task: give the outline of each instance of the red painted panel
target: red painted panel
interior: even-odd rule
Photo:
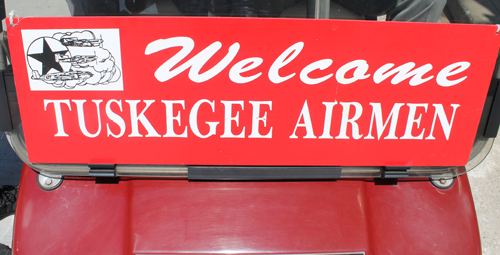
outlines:
[[[463,175],[456,179],[454,186],[449,190],[440,190],[432,187],[429,182],[417,183],[411,181],[401,182],[396,186],[377,187],[372,185],[366,190],[368,199],[366,201],[371,216],[369,222],[373,254],[481,254],[479,231],[473,201],[467,176]]]
[[[119,185],[96,185],[94,181],[67,181],[56,190],[49,192],[41,190],[36,183],[36,173],[25,165],[23,169],[19,191],[14,230],[13,245],[14,254],[127,254],[128,246],[127,235],[129,218],[127,217],[128,197],[126,196],[128,188],[126,182]]]
[[[289,253],[338,252],[364,251],[369,254],[480,254],[479,232],[467,175],[460,176],[450,190],[438,190],[428,181],[401,181],[396,185],[375,185],[373,181],[355,180],[343,180],[328,182],[192,182],[181,180],[124,180],[117,184],[98,184],[89,180],[65,180],[60,188],[49,193],[39,189],[35,182],[35,173],[25,166],[22,176],[14,235],[14,249],[17,255],[30,254],[168,254],[191,253]]]
[[[469,157],[500,43],[496,26],[326,20],[156,17],[147,18],[113,17],[81,18],[24,18],[8,29],[20,108],[30,161],[40,163],[85,163],[218,165],[465,165]],[[47,149],[45,144],[52,144],[52,149]]]

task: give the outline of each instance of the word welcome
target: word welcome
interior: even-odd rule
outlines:
[[[192,52],[195,44],[194,40],[188,37],[174,37],[166,39],[160,39],[149,43],[145,50],[145,55],[150,55],[174,47],[181,47],[180,51],[161,65],[155,72],[156,79],[161,82],[167,81],[190,68],[188,76],[190,80],[197,83],[201,83],[210,80],[230,65],[238,53],[241,45],[236,42],[229,47],[228,52],[218,63],[208,70],[200,74],[202,67],[222,48],[222,43],[217,41],[207,47],[181,65],[175,68],[182,60]],[[453,63],[440,70],[436,77],[432,75],[424,77],[434,67],[429,63],[417,68],[415,62],[408,62],[395,68],[395,63],[387,63],[378,68],[372,75],[367,73],[370,66],[366,60],[359,59],[344,64],[335,72],[335,78],[338,83],[346,85],[372,77],[374,83],[378,84],[393,76],[391,83],[398,84],[405,80],[411,78],[408,85],[413,86],[420,85],[435,78],[438,85],[448,87],[456,85],[464,81],[468,76],[455,77],[449,80],[449,77],[462,73],[470,67],[470,63],[465,61]],[[288,65],[299,55],[304,47],[304,42],[297,42],[282,52],[274,61],[267,73],[268,80],[276,84],[284,82],[294,77],[297,73],[290,73],[286,75],[280,75],[280,69]],[[333,64],[333,59],[321,59],[303,67],[299,75],[300,80],[306,85],[314,85],[330,80],[334,75],[328,68]],[[232,82],[242,84],[251,82],[262,76],[262,70],[252,75],[243,76],[243,74],[258,68],[265,60],[260,57],[251,57],[240,61],[232,66],[229,71],[229,77]],[[310,78],[310,72],[325,71],[322,77]],[[352,73],[352,77],[346,77],[347,73]]]

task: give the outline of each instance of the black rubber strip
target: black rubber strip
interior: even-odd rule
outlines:
[[[188,180],[231,180],[236,181],[253,180],[257,181],[264,180],[318,180],[339,179],[341,176],[342,167],[318,167],[314,166],[308,167],[264,166],[188,166]]]

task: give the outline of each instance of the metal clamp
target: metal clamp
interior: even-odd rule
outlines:
[[[411,168],[407,166],[387,166],[385,167],[384,167],[381,174],[381,178],[387,179],[388,178],[408,178],[409,176],[409,172],[407,171]]]
[[[444,190],[448,189],[452,187],[455,181],[455,178],[452,176],[448,176],[444,177],[434,178],[432,176],[430,179],[431,183],[436,187]]]
[[[89,164],[89,168],[90,168],[89,172],[89,176],[94,177],[116,177],[116,165],[112,164]]]
[[[41,174],[38,174],[36,180],[38,185],[42,190],[47,191],[51,191],[56,189],[62,184],[63,180],[62,178],[49,177]]]

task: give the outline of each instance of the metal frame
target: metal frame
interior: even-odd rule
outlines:
[[[308,18],[321,19],[329,19],[330,5],[330,0],[308,0],[307,12],[307,16]]]
[[[60,178],[66,176],[75,176],[90,177],[90,166],[85,164],[50,164],[30,163],[25,143],[20,128],[16,128],[11,132],[6,132],[7,137],[10,144],[21,160],[36,171],[48,177]],[[179,165],[123,165],[115,165],[116,177],[150,177],[159,178],[188,179],[188,174],[189,166]],[[488,150],[480,150],[484,153],[479,153],[479,159],[474,160],[472,165],[464,167],[411,167],[407,170],[409,178],[448,178],[461,175],[472,169],[484,159],[488,153],[493,143],[493,139],[489,139],[482,147]],[[340,178],[382,178],[383,176],[385,167],[375,166],[370,167],[366,166],[349,166],[345,167],[341,167],[341,173]],[[283,180],[290,179],[286,176],[283,176]]]

